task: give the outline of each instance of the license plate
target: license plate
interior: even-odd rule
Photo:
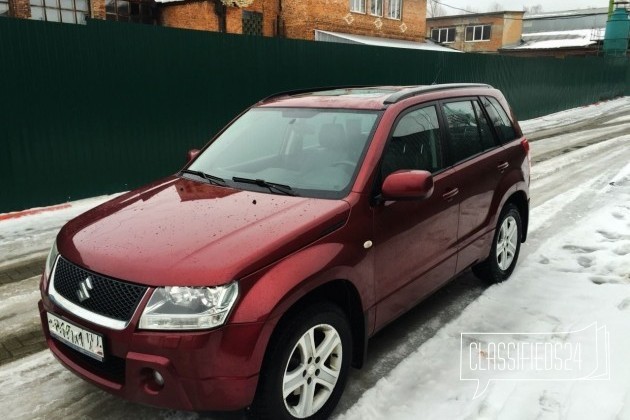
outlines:
[[[60,318],[50,313],[47,313],[48,324],[51,335],[78,351],[99,361],[104,361],[103,336],[86,330],[74,324]]]

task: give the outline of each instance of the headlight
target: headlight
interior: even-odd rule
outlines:
[[[48,255],[45,266],[45,273],[44,271],[46,281],[49,281],[53,268],[59,254],[57,249],[56,242],[56,238],[51,248]]]
[[[238,283],[234,282],[227,285],[215,287],[182,287],[178,286],[158,288],[154,291],[142,314],[138,327],[142,329],[165,330],[192,330],[213,328],[222,325],[225,321],[238,295]]]

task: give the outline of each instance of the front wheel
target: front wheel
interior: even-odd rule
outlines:
[[[279,331],[273,337],[261,373],[256,399],[252,408],[252,413],[256,418],[271,419],[326,419],[335,407],[344,389],[352,356],[352,340],[349,323],[346,316],[337,306],[326,303],[320,303],[307,308],[279,327]]]
[[[492,246],[490,255],[485,261],[473,266],[473,272],[480,278],[494,283],[501,282],[510,277],[516,265],[520,249],[522,234],[522,223],[519,211],[517,207],[510,203],[504,207],[499,219]]]

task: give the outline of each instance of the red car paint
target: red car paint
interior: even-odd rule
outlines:
[[[429,91],[387,104],[391,92],[365,98],[358,96],[283,95],[261,102],[254,107],[381,110],[381,115],[348,194],[342,199],[324,199],[286,196],[213,185],[174,175],[116,198],[72,220],[61,229],[56,241],[60,255],[74,264],[97,274],[152,288],[162,286],[215,286],[238,280],[240,293],[225,325],[214,329],[191,332],[139,330],[137,324],[151,293],[145,294],[127,327],[118,331],[88,321],[56,304],[49,296],[49,278],[42,276],[40,310],[44,332],[51,351],[68,368],[86,380],[118,396],[144,404],[186,410],[233,410],[246,407],[253,402],[261,365],[272,332],[283,315],[299,306],[305,297],[344,287],[353,298],[358,312],[352,315],[355,342],[354,365],[361,366],[367,338],[463,271],[488,256],[501,208],[516,195],[528,202],[529,164],[520,129],[511,115],[517,138],[471,159],[448,167],[432,177],[433,193],[423,200],[379,201],[373,193],[383,152],[399,115],[414,106],[448,99],[493,96],[510,112],[501,92],[484,87],[466,87]],[[113,378],[50,335],[46,318],[47,311],[105,337],[106,363],[121,363],[123,371]],[[155,369],[165,378],[163,387],[157,386],[150,374]],[[386,87],[396,93],[406,88]],[[525,231],[528,214],[523,214]]]

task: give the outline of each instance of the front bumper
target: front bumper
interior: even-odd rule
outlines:
[[[225,411],[242,409],[250,405],[253,400],[258,380],[258,374],[264,353],[263,334],[265,323],[229,324],[214,330],[198,332],[153,332],[136,330],[139,314],[135,315],[128,327],[121,331],[112,330],[89,322],[77,317],[54,304],[45,294],[38,304],[46,341],[53,354],[61,363],[80,377],[113,394],[134,402],[165,408],[195,411]],[[105,361],[99,362],[78,352],[50,335],[47,321],[46,312],[50,312],[73,323],[103,335],[105,348]],[[163,386],[156,382],[154,378],[154,370],[164,378]]]

